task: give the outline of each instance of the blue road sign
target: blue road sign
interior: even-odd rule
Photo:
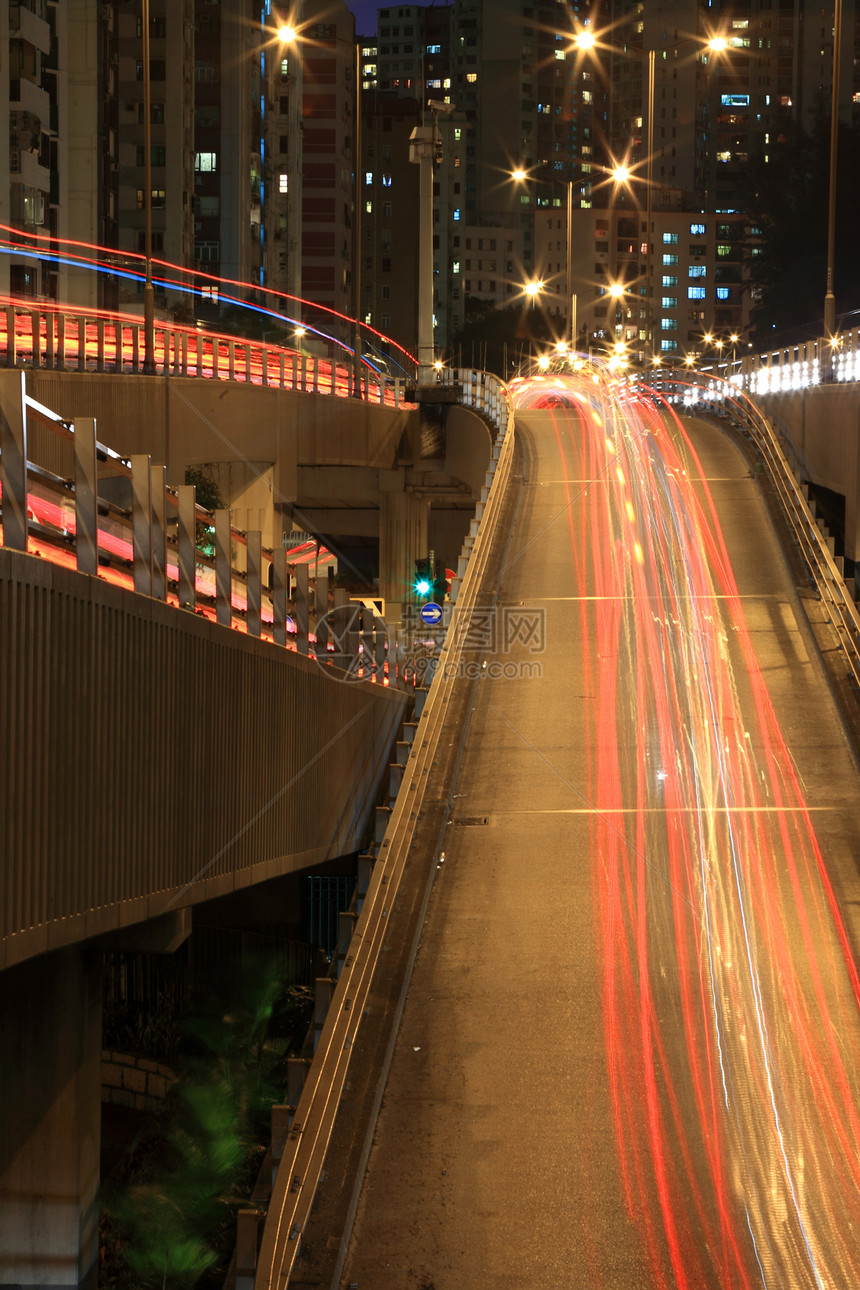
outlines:
[[[429,602],[421,607],[420,613],[423,621],[430,625],[434,625],[440,622],[442,617],[443,612],[441,606],[434,602]]]

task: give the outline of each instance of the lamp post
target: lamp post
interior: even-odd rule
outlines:
[[[144,350],[143,373],[147,375],[155,375],[154,342],[154,293],[152,281],[152,205],[151,144],[151,101],[149,0],[142,0],[144,143],[144,228],[145,280],[143,301],[144,311]]]
[[[653,296],[653,263],[652,242],[653,194],[654,189],[653,168],[655,152],[654,141],[654,118],[656,63],[656,48],[628,47],[622,50],[610,44],[604,44],[589,30],[581,30],[574,38],[573,43],[576,48],[586,51],[604,48],[612,53],[638,58],[647,64],[645,129],[645,139],[647,150],[645,156],[645,182],[646,186],[645,205],[646,238],[645,251],[645,341],[646,357],[654,359]],[[712,37],[704,42],[695,41],[700,51],[721,52],[727,48],[728,42],[722,37]],[[613,174],[617,182],[625,182],[630,176],[630,169],[626,166],[615,168]],[[674,46],[685,42],[675,42]]]
[[[826,294],[824,304],[824,332],[831,337],[836,331],[834,281],[837,149],[838,139],[840,72],[839,62],[841,48],[842,0],[834,0],[834,25],[829,167],[828,231]]]
[[[295,71],[294,61],[288,52],[287,59],[288,140],[287,199],[286,203],[287,265],[287,292],[297,299],[301,297],[301,226],[302,160],[301,99],[302,95],[301,60],[297,55],[295,62],[299,70],[299,76]],[[295,27],[288,23],[281,23],[276,30],[283,56],[283,49],[298,45],[298,33]]]
[[[353,318],[353,350],[351,366],[350,393],[356,397],[361,396],[361,299],[362,211],[361,172],[362,162],[361,139],[362,127],[361,104],[361,40],[350,41],[333,33],[328,39],[333,43],[350,44],[353,51],[354,101],[353,124],[353,211],[351,249],[351,306]],[[297,52],[298,76],[294,74],[291,65],[288,71],[290,162],[287,186],[287,231],[289,240],[288,275],[288,293],[298,299],[301,295],[301,204],[303,158],[301,149],[302,131],[302,56]],[[301,41],[299,31],[290,23],[281,23],[277,29],[277,37],[283,45],[298,47]]]
[[[361,42],[357,37],[355,43],[354,95],[355,99],[354,122],[354,198],[352,283],[354,331],[353,354],[353,394],[356,398],[361,396],[361,297],[362,276],[361,271],[362,245],[362,158],[361,135],[362,126],[361,103]]]
[[[568,313],[567,342],[572,350],[576,348],[577,329],[577,295],[573,288],[573,225],[572,221],[574,181],[568,181],[566,192],[566,234],[565,277],[566,309]],[[527,170],[520,167],[511,172],[511,178],[518,183],[526,182],[530,177]],[[543,283],[540,283],[535,291],[530,290],[533,284],[526,284],[524,290],[527,295],[533,295],[543,288]]]
[[[573,209],[573,182],[568,180],[567,193],[566,265],[566,291],[569,310],[569,343],[571,350],[575,351],[577,338],[577,296],[573,289],[573,227],[572,223]]]
[[[435,382],[433,260],[433,166],[441,155],[441,138],[438,126],[439,114],[450,116],[455,109],[454,104],[430,99],[428,104],[432,117],[432,125],[424,124],[413,129],[410,136],[409,161],[419,165],[419,223],[418,380],[421,385]]]

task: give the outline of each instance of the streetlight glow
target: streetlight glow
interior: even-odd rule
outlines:
[[[297,33],[295,28],[285,24],[278,27],[277,31],[277,35],[280,40],[285,43],[291,43],[295,41],[297,37]]]
[[[526,283],[523,288],[526,295],[533,297],[537,296],[542,290],[544,286],[543,281],[533,280]]]
[[[594,48],[597,40],[591,31],[583,30],[576,35],[573,43],[576,48],[580,50],[588,50]]]

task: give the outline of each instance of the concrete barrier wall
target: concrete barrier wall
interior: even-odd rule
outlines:
[[[860,453],[857,448],[860,437],[860,393],[856,384],[831,385],[824,384],[796,391],[755,395],[755,401],[771,415],[788,438],[805,479],[844,496],[846,501],[845,554],[851,560],[860,560]]]
[[[85,575],[9,550],[0,551],[0,814],[4,820],[0,912],[0,969],[39,953],[141,922],[238,888],[360,850],[408,699],[395,691],[333,679],[339,674],[308,659]]]
[[[167,466],[169,483],[182,483],[186,465],[241,459],[281,463],[279,485],[287,498],[292,499],[297,464],[393,467],[398,444],[411,421],[418,422],[416,408],[395,408],[355,399],[318,395],[233,382],[199,379],[64,373],[38,370],[28,374],[28,394],[71,421],[77,416],[97,417],[99,440],[124,455],[142,453]],[[63,472],[53,461],[39,462],[48,468]],[[57,449],[46,443],[45,451]]]

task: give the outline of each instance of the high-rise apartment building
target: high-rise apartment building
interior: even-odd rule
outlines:
[[[129,0],[118,0],[118,132],[119,138],[118,249],[145,254],[145,220],[147,199],[152,213],[152,254],[177,265],[191,267],[193,251],[194,137],[194,0],[150,0],[149,57],[150,121],[150,187],[147,195],[145,178],[143,18],[139,6]]]
[[[34,247],[57,247],[50,239],[71,239],[86,243],[115,245],[117,232],[117,0],[81,0],[73,6],[47,0],[23,0],[0,10],[0,172],[9,178],[0,184],[0,222],[23,234],[34,234]],[[17,296],[75,301],[80,304],[115,304],[115,279],[55,263],[50,258],[22,253],[0,258],[0,292]]]
[[[342,315],[353,315],[357,308],[354,277],[356,181],[355,164],[360,108],[357,98],[357,51],[354,18],[342,0],[302,0],[290,13],[297,39],[270,46],[264,136],[264,208],[266,216],[262,237],[265,284]],[[348,323],[312,311],[314,324],[345,339],[352,334]]]
[[[356,100],[355,23],[343,0],[305,0],[280,12],[267,0],[149,0],[150,182],[146,183],[142,0],[25,0],[5,7],[0,26],[0,159],[9,181],[0,185],[0,222],[48,240],[75,240],[142,254],[146,206],[152,210],[154,256],[197,271],[303,297],[329,310],[330,330],[351,331],[332,318],[353,313],[361,286],[360,317],[414,347],[414,301],[401,299],[419,251],[418,168],[408,164],[408,123],[438,121],[440,156],[434,175],[432,226],[437,341],[445,348],[458,332],[469,295],[505,305],[534,277],[545,277],[563,307],[568,293],[557,268],[559,224],[569,203],[588,271],[576,288],[581,311],[589,298],[598,310],[612,274],[621,274],[639,328],[669,346],[677,338],[663,329],[664,276],[661,239],[675,216],[714,218],[714,279],[678,284],[678,301],[694,288],[696,309],[733,325],[745,309],[736,277],[738,183],[745,166],[762,165],[796,124],[809,128],[829,112],[833,59],[833,8],[779,0],[703,4],[700,0],[605,0],[588,8],[579,0],[469,0],[379,7],[376,36],[357,47],[366,121]],[[24,250],[0,260],[0,286],[9,293],[92,304],[139,303],[139,291],[116,275],[72,268]],[[843,120],[856,113],[856,0],[844,0],[840,85]],[[630,163],[633,177],[622,190],[605,180],[611,159]],[[598,37],[595,50],[580,52],[572,39],[585,26]],[[198,302],[162,290],[162,306],[202,308]],[[705,50],[706,39],[720,33],[729,44],[719,54]],[[294,22],[297,41],[278,33],[281,20]],[[357,164],[358,134],[366,138],[367,155]],[[359,223],[363,229],[361,256],[354,247]]]

